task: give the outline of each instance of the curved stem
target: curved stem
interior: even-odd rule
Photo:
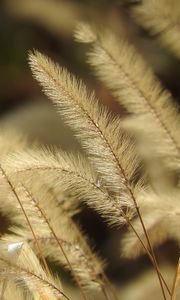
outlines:
[[[175,300],[175,295],[176,285],[178,278],[178,274],[180,271],[180,257],[177,264],[177,266],[173,282],[172,290],[171,295],[171,300]]]
[[[110,296],[108,295],[104,286],[102,286],[102,292],[106,300],[112,300],[108,297]]]
[[[123,211],[121,211],[122,216],[124,217],[128,224],[134,232],[137,237],[139,240],[142,246],[148,255],[150,259],[154,266],[154,259],[151,252],[150,251],[146,246],[138,233],[135,228],[132,224],[128,217],[127,217]],[[156,265],[157,269],[157,270],[160,277],[166,287],[169,294],[170,296],[171,294],[171,292],[169,288],[160,271],[158,265],[157,266]]]
[[[42,261],[44,265],[45,269],[48,275],[49,274],[50,274],[49,268],[45,259],[45,257],[42,250],[38,240],[36,237],[35,231],[34,230],[28,217],[17,192],[14,186],[8,177],[6,173],[2,167],[1,165],[0,167],[1,171],[10,187],[18,202],[24,215],[30,229],[34,238],[36,245],[36,246],[38,250]]]
[[[61,243],[54,230],[44,212],[38,204],[36,200],[33,197],[30,192],[26,189],[32,200],[35,204],[42,216],[49,228],[56,241],[62,252],[68,264],[72,274],[77,284],[82,296],[84,300],[88,300],[85,293],[84,292],[77,276],[73,269],[73,268],[69,259],[64,249],[61,244]]]

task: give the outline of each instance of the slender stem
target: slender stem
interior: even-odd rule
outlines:
[[[108,297],[110,296],[108,295],[104,286],[102,286],[102,293],[103,293],[106,300],[112,300]]]
[[[3,174],[6,179],[6,180],[15,196],[19,204],[24,215],[29,226],[32,233],[38,250],[43,263],[47,274],[50,274],[49,268],[45,259],[45,257],[42,250],[38,240],[36,237],[35,231],[34,230],[28,217],[24,208],[17,192],[16,191],[16,190],[12,183],[8,177],[6,173],[2,167],[1,165],[0,168]]]
[[[9,265],[9,268],[14,268],[17,272],[17,269],[22,272],[26,273],[29,276],[35,277],[37,279],[41,281],[46,284],[46,285],[51,287],[57,292],[67,299],[68,300],[72,300],[67,296],[60,290],[50,282],[44,279],[40,276],[14,263],[10,262],[4,258],[2,257],[0,257],[0,261],[4,262],[8,267]]]
[[[133,199],[137,213],[141,224],[147,241],[149,248],[150,252],[151,252],[155,267],[159,281],[162,291],[162,292],[164,299],[165,300],[166,300],[166,297],[160,274],[158,265],[154,252],[153,247],[152,247],[148,233],[145,227],[144,221],[143,220],[138,206],[137,205],[136,199],[135,198],[133,194]]]
[[[84,300],[88,300],[85,293],[84,292],[82,288],[78,278],[75,272],[74,271],[70,261],[69,260],[64,249],[63,248],[60,241],[55,232],[44,212],[38,204],[36,200],[35,200],[30,192],[25,188],[28,193],[33,201],[40,212],[45,221],[53,235],[63,254],[68,264],[74,278],[80,290],[82,296]]]
[[[109,280],[105,273],[103,271],[103,274],[102,274],[104,278],[104,281],[108,284],[109,288],[113,295],[115,299],[115,300],[119,300],[118,296],[117,295],[114,287]]]
[[[113,295],[115,300],[118,300],[118,298],[116,294],[116,292],[106,275],[104,271],[102,269],[101,274],[105,285],[106,282],[108,286],[110,291],[112,292],[112,296]],[[83,240],[83,243],[85,243],[86,248],[88,248],[88,250],[90,253],[91,255],[91,250],[89,248],[88,244],[84,241],[81,233],[78,229],[76,224],[75,223],[72,219],[71,217],[70,220],[70,221],[75,228],[76,228],[77,232],[78,235],[81,240]],[[101,290],[106,300],[111,300],[108,295],[106,291],[105,287],[102,283],[101,285]]]
[[[120,213],[126,221],[130,227],[131,227],[135,234],[138,238],[142,245],[149,257],[151,261],[157,272],[157,274],[159,274],[158,278],[160,277],[162,280],[167,289],[168,292],[171,296],[171,293],[167,285],[167,284],[162,275],[157,264],[155,264],[154,258],[152,253],[151,252],[145,245],[140,236],[134,227],[131,222],[122,209],[120,209]],[[97,188],[103,193],[107,196],[112,203],[113,206],[113,200],[107,191],[106,193],[98,186],[94,186]],[[135,198],[130,188],[129,191],[132,195],[131,195],[134,200],[135,206],[138,208]],[[123,174],[127,181],[127,179],[124,173]],[[161,284],[162,286],[162,283],[160,279]],[[122,172],[124,172],[123,170],[122,168]],[[139,210],[138,210],[139,214],[140,214]],[[167,299],[165,298],[164,298],[165,300]],[[142,218],[141,219],[142,221]],[[144,227],[145,229],[145,226]],[[164,297],[164,294],[163,295]]]
[[[118,300],[117,295],[116,297],[116,292],[114,291],[113,290],[112,286],[106,276],[105,275],[105,274],[102,270],[102,276],[105,278],[106,277],[106,281],[109,286],[109,287],[112,291],[112,295],[113,294],[115,299]],[[52,167],[47,167],[43,168],[45,167],[41,168],[43,167],[39,168],[39,167],[37,168],[37,167],[33,170],[37,169],[36,170],[41,170],[41,171],[46,169],[50,169],[48,170],[52,169]],[[78,229],[77,230],[78,234],[81,240],[82,240],[82,237]],[[72,219],[71,218],[71,222],[73,223],[73,226],[77,228],[76,224],[74,223]],[[32,169],[27,169],[27,167],[25,171],[32,171]],[[32,200],[34,200],[36,204],[37,207],[37,202],[33,199],[32,194],[31,196]],[[58,170],[60,169],[58,168],[53,167],[53,169],[54,171],[55,169]],[[66,170],[61,168],[61,171],[65,171],[66,173]],[[86,245],[88,248],[89,250],[89,247],[86,243]],[[102,290],[102,286],[101,284],[101,288]],[[23,170],[19,171],[22,172],[22,171]],[[37,208],[40,209],[40,207]],[[28,192],[30,195],[29,191]],[[83,242],[84,244],[84,241]],[[90,252],[91,254],[91,251]],[[79,284],[78,285],[79,287]]]
[[[180,270],[180,259],[179,257],[176,270],[173,282],[172,290],[171,295],[171,300],[175,300],[175,295],[176,285],[178,277],[178,274]]]
[[[125,181],[124,183],[127,189],[127,190],[132,198],[133,201],[136,209],[142,226],[147,240],[150,251],[152,253],[152,257],[154,262],[154,264],[153,264],[157,273],[158,278],[160,283],[161,288],[164,299],[165,300],[166,300],[166,298],[163,285],[161,279],[161,277],[158,270],[159,270],[155,255],[153,249],[151,245],[150,240],[143,222],[141,215],[139,211],[135,197],[131,187],[129,185],[129,181],[126,173],[124,169],[120,163],[109,142],[107,138],[103,133],[99,126],[97,127],[96,123],[91,119],[94,125],[98,130],[110,149],[112,154],[114,157],[115,161],[116,161],[121,174],[120,173],[121,177],[123,175]],[[90,118],[89,115],[88,118]]]
[[[75,230],[77,235],[84,246],[85,250],[86,248],[86,253],[88,250],[88,254],[87,254],[91,260],[92,255],[93,257],[92,253],[91,249],[90,249],[88,244],[85,239],[84,239],[80,229],[79,228],[72,218],[72,217],[69,216],[68,220],[71,225],[72,225]],[[105,282],[109,288],[109,289],[114,297],[115,300],[118,300],[118,298],[116,294],[116,292],[114,288],[108,279],[105,273],[102,268],[101,273],[101,274],[103,281],[103,283],[100,282],[101,288],[102,293],[104,294],[104,290]],[[58,201],[55,197],[55,199],[57,202],[58,204]],[[66,211],[65,212],[66,214]]]
[[[151,254],[151,252],[152,246],[150,250],[147,248],[138,234],[135,229],[132,225],[130,221],[122,210],[121,209],[121,213],[122,215],[133,230],[136,235],[140,241],[143,247],[147,253],[151,261],[155,268],[157,273],[159,273],[159,275],[163,282],[166,287],[169,294],[171,295],[171,293],[161,273],[157,264],[154,260],[155,256],[153,258],[153,254]],[[132,197],[135,204],[136,209],[138,209],[138,207],[135,198],[131,189],[128,184],[128,179],[118,160],[116,156],[112,150],[112,154],[114,155],[115,160],[116,160],[119,167],[123,176],[125,179],[127,189],[130,193]],[[90,184],[94,186],[94,188],[98,189],[103,193],[104,193],[106,197],[108,197],[111,201],[113,204],[113,200],[107,191],[105,194],[104,190],[100,187],[91,182],[89,182]],[[23,171],[32,171],[32,169],[27,169]],[[46,167],[46,169],[50,169],[52,167]],[[42,169],[41,167],[40,171]],[[84,178],[83,178],[84,180],[86,179]],[[67,170],[62,170],[65,171]],[[149,242],[149,237],[148,240]],[[58,167],[57,169],[59,169]],[[107,143],[107,140],[106,141]],[[22,170],[21,171],[22,173]],[[142,218],[141,219],[142,221]],[[145,226],[144,227],[145,229]]]
[[[123,217],[124,217],[128,224],[132,229],[139,240],[144,249],[148,255],[150,259],[154,266],[154,260],[151,252],[150,251],[145,245],[143,241],[138,233],[134,227],[129,219],[121,209],[121,213]],[[169,294],[170,295],[171,295],[171,291],[170,291],[168,286],[167,285],[167,284],[162,275],[160,272],[158,265],[157,266],[158,273],[167,289],[167,290]]]
[[[112,296],[113,294],[115,300],[119,300],[116,294],[116,292],[114,288],[107,277],[105,273],[102,268],[101,273],[103,281],[104,282],[99,284],[101,284],[101,289],[104,294],[104,284],[106,283],[108,285],[109,289],[112,293]],[[81,232],[76,224],[71,217],[70,219],[69,217],[69,220],[74,228],[75,228],[78,235],[80,239],[83,243],[84,245],[85,243],[85,247],[88,251],[92,258],[92,253],[90,248],[89,247],[89,246],[86,241],[87,240],[84,240],[82,235]]]

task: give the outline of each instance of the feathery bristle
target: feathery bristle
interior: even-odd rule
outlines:
[[[169,92],[163,89],[161,85],[143,60],[138,54],[133,46],[129,45],[127,41],[122,41],[109,31],[105,31],[104,33],[100,34],[98,40],[94,42],[92,49],[88,54],[88,61],[93,66],[98,77],[103,82],[111,89],[117,100],[126,107],[128,111],[135,115],[132,117],[126,118],[123,126],[134,132],[138,132],[143,136],[144,144],[149,140],[149,145],[154,152],[170,158],[171,164],[174,162],[174,168],[180,158],[180,141],[177,129],[179,126],[179,115],[176,108],[173,104],[173,100]],[[153,139],[148,137],[151,135]]]
[[[168,1],[170,0],[147,0],[142,2],[140,5],[136,6],[132,9],[132,13],[135,19],[139,24],[147,29],[159,39],[165,47],[168,47],[176,57],[180,58],[180,25],[179,21],[180,15],[180,6],[178,1],[174,0]]]
[[[162,194],[158,195],[149,190],[148,193],[141,194],[137,202],[139,208],[141,212],[144,223],[152,245],[153,247],[161,244],[165,241],[169,239],[180,240],[180,236],[177,228],[179,228],[180,220],[176,217],[180,212],[178,201],[178,191],[171,190],[166,194],[160,193]],[[135,257],[139,255],[145,251],[140,241],[134,232],[128,231],[125,235],[121,242],[122,248],[121,252],[123,256],[128,257]],[[141,226],[140,222],[138,218],[137,218],[131,222],[134,228],[135,228],[144,244],[147,246],[146,236]],[[171,224],[171,226],[168,225]]]
[[[40,299],[57,299],[63,296],[62,288],[59,284],[55,283],[55,279],[50,275],[46,275],[45,271],[42,268],[37,258],[29,246],[24,242],[21,249],[20,248],[20,253],[16,262],[12,260],[12,257],[9,257],[7,253],[2,254],[1,250],[0,263],[1,261],[0,270],[0,274],[5,278],[11,278],[14,280],[19,281],[22,285],[26,285],[31,292],[35,297],[35,299],[39,299],[36,296],[38,295]]]
[[[92,30],[92,27],[88,24],[83,22],[79,22],[76,27],[74,31],[74,36],[76,41],[84,43],[90,43],[95,42],[97,38],[95,30]]]
[[[131,194],[127,192],[127,189],[122,189],[121,194],[116,196],[116,198],[112,197],[107,191],[103,185],[101,178],[97,175],[89,164],[88,161],[80,156],[69,155],[59,151],[56,156],[49,152],[51,151],[38,151],[31,151],[24,153],[23,152],[12,156],[4,163],[9,170],[13,168],[16,179],[19,176],[36,182],[37,177],[40,179],[45,176],[49,183],[53,183],[54,185],[58,185],[59,190],[64,191],[69,191],[72,197],[86,202],[90,206],[99,212],[102,216],[106,218],[109,223],[118,225],[126,221],[122,215],[122,207],[129,207],[129,211],[127,209],[127,217],[132,217],[134,204],[131,198]],[[134,198],[138,195],[141,189],[137,184],[134,188],[132,184]],[[130,184],[127,188],[131,188]]]
[[[122,172],[122,168],[119,167],[119,160],[124,158],[124,162],[126,159],[122,154],[126,147],[126,149],[127,161],[130,156],[133,161],[135,159],[131,153],[131,143],[129,139],[123,136],[120,126],[120,122],[119,118],[113,119],[109,115],[105,109],[101,107],[93,94],[88,95],[85,87],[81,81],[77,82],[76,78],[71,75],[65,70],[57,66],[50,60],[36,51],[35,54],[30,54],[30,65],[35,78],[40,82],[46,94],[56,105],[60,113],[65,119],[68,125],[70,125],[76,131],[76,135],[80,138],[82,144],[90,156],[90,160],[100,174],[108,189],[112,190],[114,192],[119,192],[122,186],[124,186],[123,182],[124,180]]]

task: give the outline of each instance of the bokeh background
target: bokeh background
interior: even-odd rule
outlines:
[[[86,45],[78,45],[73,38],[73,31],[78,21],[88,21],[101,27],[108,27],[118,34],[123,35],[131,41],[145,58],[166,87],[171,91],[177,103],[180,97],[180,87],[179,83],[180,73],[180,62],[158,43],[157,38],[136,24],[129,12],[129,5],[138,5],[138,1],[98,0],[15,0],[0,0],[0,126],[4,126],[21,131],[32,141],[37,140],[43,144],[56,145],[68,151],[81,151],[80,146],[74,138],[70,130],[63,123],[50,102],[42,93],[38,85],[32,77],[28,64],[28,54],[30,50],[36,49],[48,55],[53,59],[84,80],[89,89],[95,90],[102,103],[116,114],[125,114],[124,109],[118,106],[107,89],[96,80],[91,69],[86,63]],[[136,285],[136,280],[140,277],[144,282],[143,286],[145,287],[146,276],[144,272],[150,268],[150,264],[145,255],[134,261],[121,259],[119,240],[126,228],[115,230],[108,228],[104,222],[91,210],[84,207],[83,211],[78,216],[78,220],[90,238],[95,248],[107,261],[107,275],[120,286],[128,284]],[[169,241],[156,250],[158,259],[163,263],[174,264],[177,260],[178,251],[175,242]],[[148,285],[152,291],[154,286]],[[171,274],[171,267],[167,273]]]

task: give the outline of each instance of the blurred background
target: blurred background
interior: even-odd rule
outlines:
[[[118,34],[126,36],[136,47],[149,63],[163,83],[172,93],[176,102],[178,102],[180,94],[179,80],[180,76],[180,62],[158,43],[157,38],[136,24],[129,12],[129,6],[138,5],[138,1],[96,0],[0,0],[0,7],[0,122],[0,126],[6,126],[13,129],[17,129],[27,135],[30,140],[37,140],[42,143],[50,145],[56,145],[68,151],[81,151],[80,146],[73,137],[71,131],[65,126],[47,98],[43,95],[40,88],[31,75],[27,59],[29,50],[37,49],[48,55],[53,59],[84,80],[88,88],[95,91],[101,102],[116,114],[124,114],[124,110],[118,106],[106,88],[96,80],[91,69],[86,63],[86,45],[78,45],[73,38],[73,31],[77,22],[81,20],[89,21],[90,23],[108,27]],[[134,261],[121,259],[120,250],[120,238],[126,229],[117,230],[109,229],[103,221],[90,209],[84,208],[78,219],[85,231],[89,236],[101,256],[107,260],[107,273],[110,278],[119,285],[136,284],[137,277],[143,279],[146,288],[146,281],[151,280],[151,275],[143,275],[145,271],[150,269],[150,263],[145,255]],[[156,249],[158,260],[168,263],[168,274],[172,274],[172,266],[177,260],[178,249],[174,242],[170,241]],[[152,291],[156,286],[148,284],[150,299]],[[149,299],[143,298],[142,293],[135,295],[133,299]],[[131,299],[130,294],[126,299]]]

